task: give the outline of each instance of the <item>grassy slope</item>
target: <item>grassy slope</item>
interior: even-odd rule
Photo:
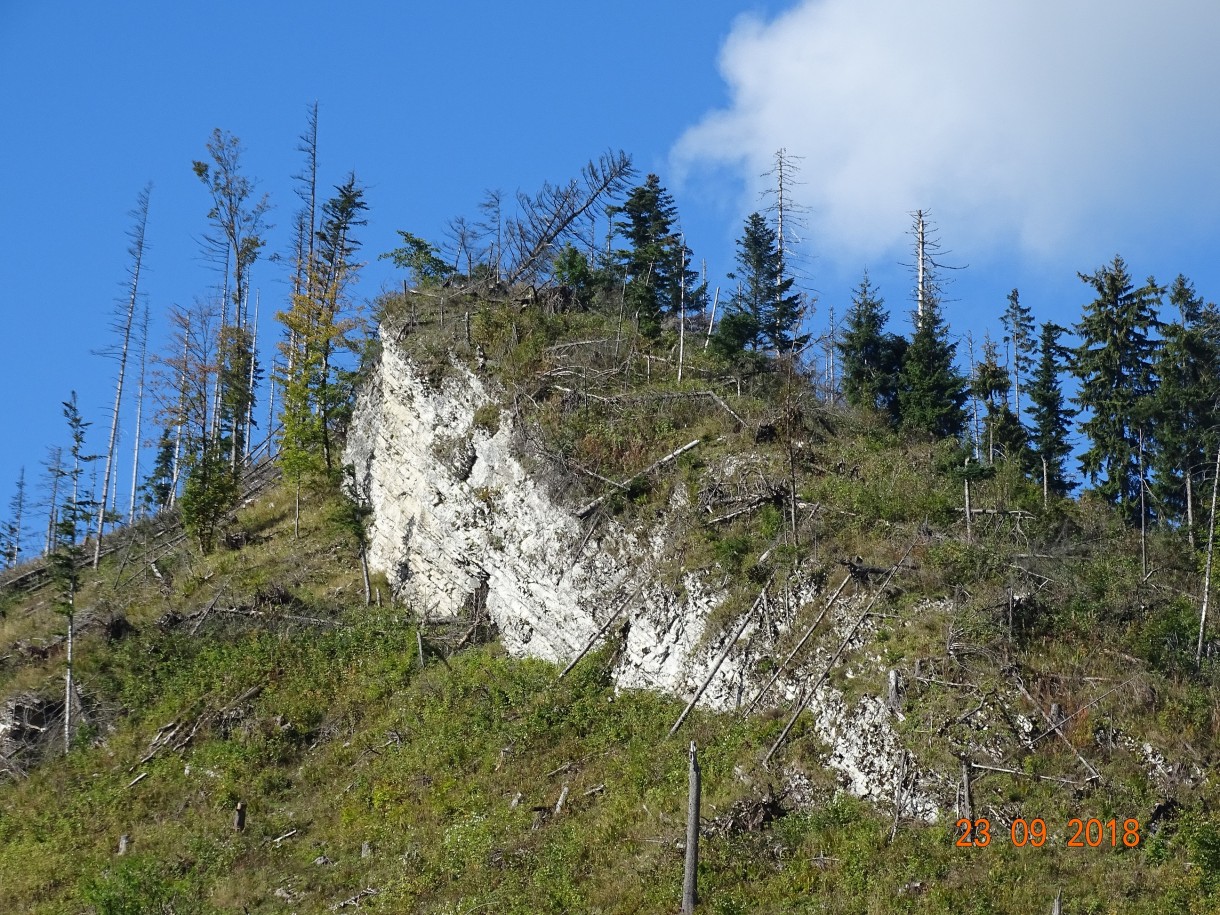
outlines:
[[[360,908],[388,912],[676,912],[680,889],[687,739],[698,741],[704,766],[705,816],[714,818],[779,775],[757,764],[784,718],[697,714],[677,740],[663,739],[682,703],[655,694],[616,694],[605,679],[612,645],[561,682],[548,664],[507,659],[490,643],[442,659],[453,633],[426,632],[427,663],[420,669],[414,625],[403,610],[363,608],[354,549],[326,523],[326,498],[309,497],[301,539],[293,540],[289,496],[280,490],[239,512],[248,544],[204,559],[181,550],[157,563],[173,584],[159,584],[144,563],[109,560],[82,596],[97,617],[123,613],[139,631],[111,644],[96,630],[81,640],[78,674],[94,722],[81,747],[0,787],[0,912],[320,912],[371,887]],[[1214,668],[1190,669],[1193,560],[1168,533],[1153,540],[1154,577],[1145,582],[1131,535],[1088,501],[1041,511],[1029,489],[1009,473],[976,487],[976,506],[1031,506],[1034,519],[981,522],[970,545],[954,513],[959,484],[938,470],[945,457],[934,447],[901,441],[868,422],[806,404],[799,428],[811,445],[799,468],[799,493],[808,505],[798,550],[782,547],[782,515],[770,504],[721,526],[691,518],[673,570],[717,563],[747,595],[762,572],[806,569],[837,581],[836,558],[860,554],[879,564],[895,561],[912,542],[915,565],[885,602],[885,615],[832,677],[850,695],[880,691],[885,667],[900,667],[910,678],[900,734],[923,765],[951,774],[959,752],[1034,775],[1080,780],[1079,752],[1102,772],[1101,783],[1081,790],[1057,782],[993,775],[977,778],[973,798],[980,814],[1042,816],[1053,829],[1046,847],[1015,849],[1003,835],[988,848],[955,848],[952,822],[928,827],[903,821],[891,843],[892,814],[841,796],[817,760],[824,749],[802,724],[782,754],[784,766],[807,774],[814,803],[761,831],[708,838],[701,863],[701,887],[708,912],[1044,912],[1061,886],[1070,912],[1212,912],[1220,835],[1208,812],[1216,790],[1190,771],[1215,772]],[[695,501],[724,456],[748,452],[772,469],[785,467],[782,444],[759,444],[712,407],[580,403],[531,388],[530,418],[551,448],[612,477],[699,433],[707,444],[670,474],[611,505],[624,518],[648,519],[683,485]],[[1068,849],[1069,817],[1141,818],[1170,796],[1182,811],[1138,849]],[[590,337],[596,326],[518,330],[534,351],[494,349],[504,324],[486,319],[475,327],[511,392],[541,370],[547,344]],[[1041,702],[1079,712],[1065,729],[1068,743],[1044,738],[1031,753],[998,726],[1004,708],[1035,714],[1012,690],[1015,674]],[[2,636],[5,644],[54,632],[60,623],[43,601],[9,598]],[[0,694],[34,688],[55,696],[63,661],[27,662],[6,651]],[[756,388],[731,403],[753,425],[777,417],[777,398]],[[178,739],[201,722],[190,744],[145,758],[163,726],[181,723]],[[1009,632],[1004,594],[1009,585],[1038,596]],[[1152,778],[1138,746],[1146,740],[1183,768]],[[659,374],[633,393],[682,390]],[[249,806],[245,831],[231,828],[236,802]],[[169,611],[188,618],[174,627],[156,624]],[[114,854],[121,834],[133,840],[128,856]],[[551,813],[565,784],[570,788],[563,812]],[[927,682],[911,677],[917,658]]]

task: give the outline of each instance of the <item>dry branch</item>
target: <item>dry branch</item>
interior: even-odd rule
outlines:
[[[700,440],[696,439],[679,448],[623,481],[614,485],[624,490],[634,481],[682,455],[700,444]],[[577,517],[585,518],[606,499],[608,495],[602,495],[578,510]]]
[[[330,906],[330,911],[337,911],[348,906],[359,906],[361,900],[370,896],[377,895],[379,891],[376,888],[368,887],[363,889],[351,897],[345,900]]]
[[[732,637],[728,639],[724,648],[709,672],[682,713],[669,731],[666,737],[672,737],[678,730],[712,681],[729,652],[736,643],[752,618],[755,610],[759,605],[772,581],[773,574],[765,584],[749,610],[745,615]]]
[[[1101,777],[1097,771],[1077,750],[1060,728],[1060,723],[1056,722],[1043,710],[1041,706],[1028,691],[1019,677],[1014,676],[1014,680],[1020,692],[1038,711],[1050,728],[1041,737],[1052,732],[1056,733],[1067,747],[1071,750],[1078,760],[1090,774],[1089,781],[1097,780]]]
[[[785,741],[808,702],[816,693],[828,676],[831,670],[866,619],[871,615],[872,608],[885,590],[896,571],[902,566],[917,541],[913,541],[896,564],[890,568],[889,573],[864,611],[841,642],[838,648],[813,686],[802,692],[796,703],[795,709],[787,724],[762,761],[765,767]]]
[[[630,596],[619,605],[581,650],[564,669],[557,679],[562,680],[589,652],[597,642],[608,630],[612,624],[639,594],[643,587],[642,582]]]
[[[778,679],[787,665],[805,645],[836,600],[846,585],[852,578],[848,574],[828,600],[822,611],[818,616],[806,629],[802,637],[777,668],[775,672],[770,679],[751,701],[746,708],[745,713],[749,714],[757,705]]]

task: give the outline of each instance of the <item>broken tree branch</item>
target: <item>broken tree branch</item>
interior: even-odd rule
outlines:
[[[898,562],[893,566],[864,611],[841,642],[839,646],[812,687],[804,691],[797,701],[795,710],[779,736],[763,759],[762,763],[765,767],[787,738],[802,712],[829,675],[832,668],[864,622],[871,614],[872,608],[885,590],[896,571],[901,567],[917,542],[913,540]]]
[[[770,679],[751,701],[744,712],[748,714],[753,710],[782,674],[783,670],[803,647],[831,608],[843,589],[852,578],[849,573],[828,600],[822,611],[818,616],[806,629],[800,640],[778,667]]]
[[[643,588],[642,582],[630,596],[619,605],[581,650],[564,669],[557,679],[562,680],[589,652],[608,630],[612,624],[635,599]]]
[[[696,439],[677,449],[620,483],[616,484],[620,489],[624,489],[637,479],[672,461],[700,444],[700,440]],[[600,496],[577,511],[577,516],[583,519],[587,516],[608,497],[609,494]]]
[[[772,574],[767,581],[730,639],[728,639],[726,645],[702,683],[678,719],[667,734],[667,738],[674,736],[705,691],[716,674],[729,652],[736,643],[752,618],[774,576]]]

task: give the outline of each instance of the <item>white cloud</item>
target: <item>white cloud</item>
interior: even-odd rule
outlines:
[[[729,90],[729,107],[708,113],[682,136],[671,154],[679,181],[728,166],[746,183],[744,207],[753,207],[778,147],[803,157],[799,197],[807,207],[813,249],[835,257],[870,258],[904,245],[910,210],[928,208],[947,236],[984,246],[1016,246],[1033,256],[1080,254],[1080,239],[1133,219],[1147,231],[1214,224],[1220,209],[1220,114],[1215,57],[1220,41],[1220,5],[1211,0],[806,0],[771,22],[746,17],[737,21],[721,52],[720,68]],[[1105,239],[1092,239],[1105,250],[1115,250]]]

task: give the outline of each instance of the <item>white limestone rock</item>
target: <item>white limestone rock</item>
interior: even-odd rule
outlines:
[[[526,472],[512,447],[514,431],[504,415],[494,433],[474,422],[476,409],[495,402],[479,378],[457,364],[432,388],[399,347],[385,340],[379,365],[359,395],[343,460],[352,464],[373,509],[369,549],[369,564],[385,573],[398,598],[418,613],[434,618],[456,617],[479,605],[495,624],[507,652],[562,663],[576,656],[610,614],[632,595],[626,639],[613,673],[620,688],[652,688],[690,697],[705,678],[723,649],[728,632],[703,644],[708,618],[725,597],[703,571],[684,572],[681,597],[651,573],[670,541],[663,525],[644,538],[607,519],[585,541],[586,524]],[[847,707],[841,695],[826,685],[812,707],[818,730],[832,749],[828,761],[852,793],[875,798],[891,795],[897,774],[890,772],[898,747],[883,699]],[[769,642],[751,623],[700,699],[702,705],[723,710],[750,699],[757,687],[749,673]],[[935,803],[921,795],[906,802],[911,815],[934,816]],[[796,606],[818,598],[812,583],[793,597]],[[791,700],[792,686],[774,690],[771,701]],[[673,511],[681,511],[685,493],[676,493]]]

